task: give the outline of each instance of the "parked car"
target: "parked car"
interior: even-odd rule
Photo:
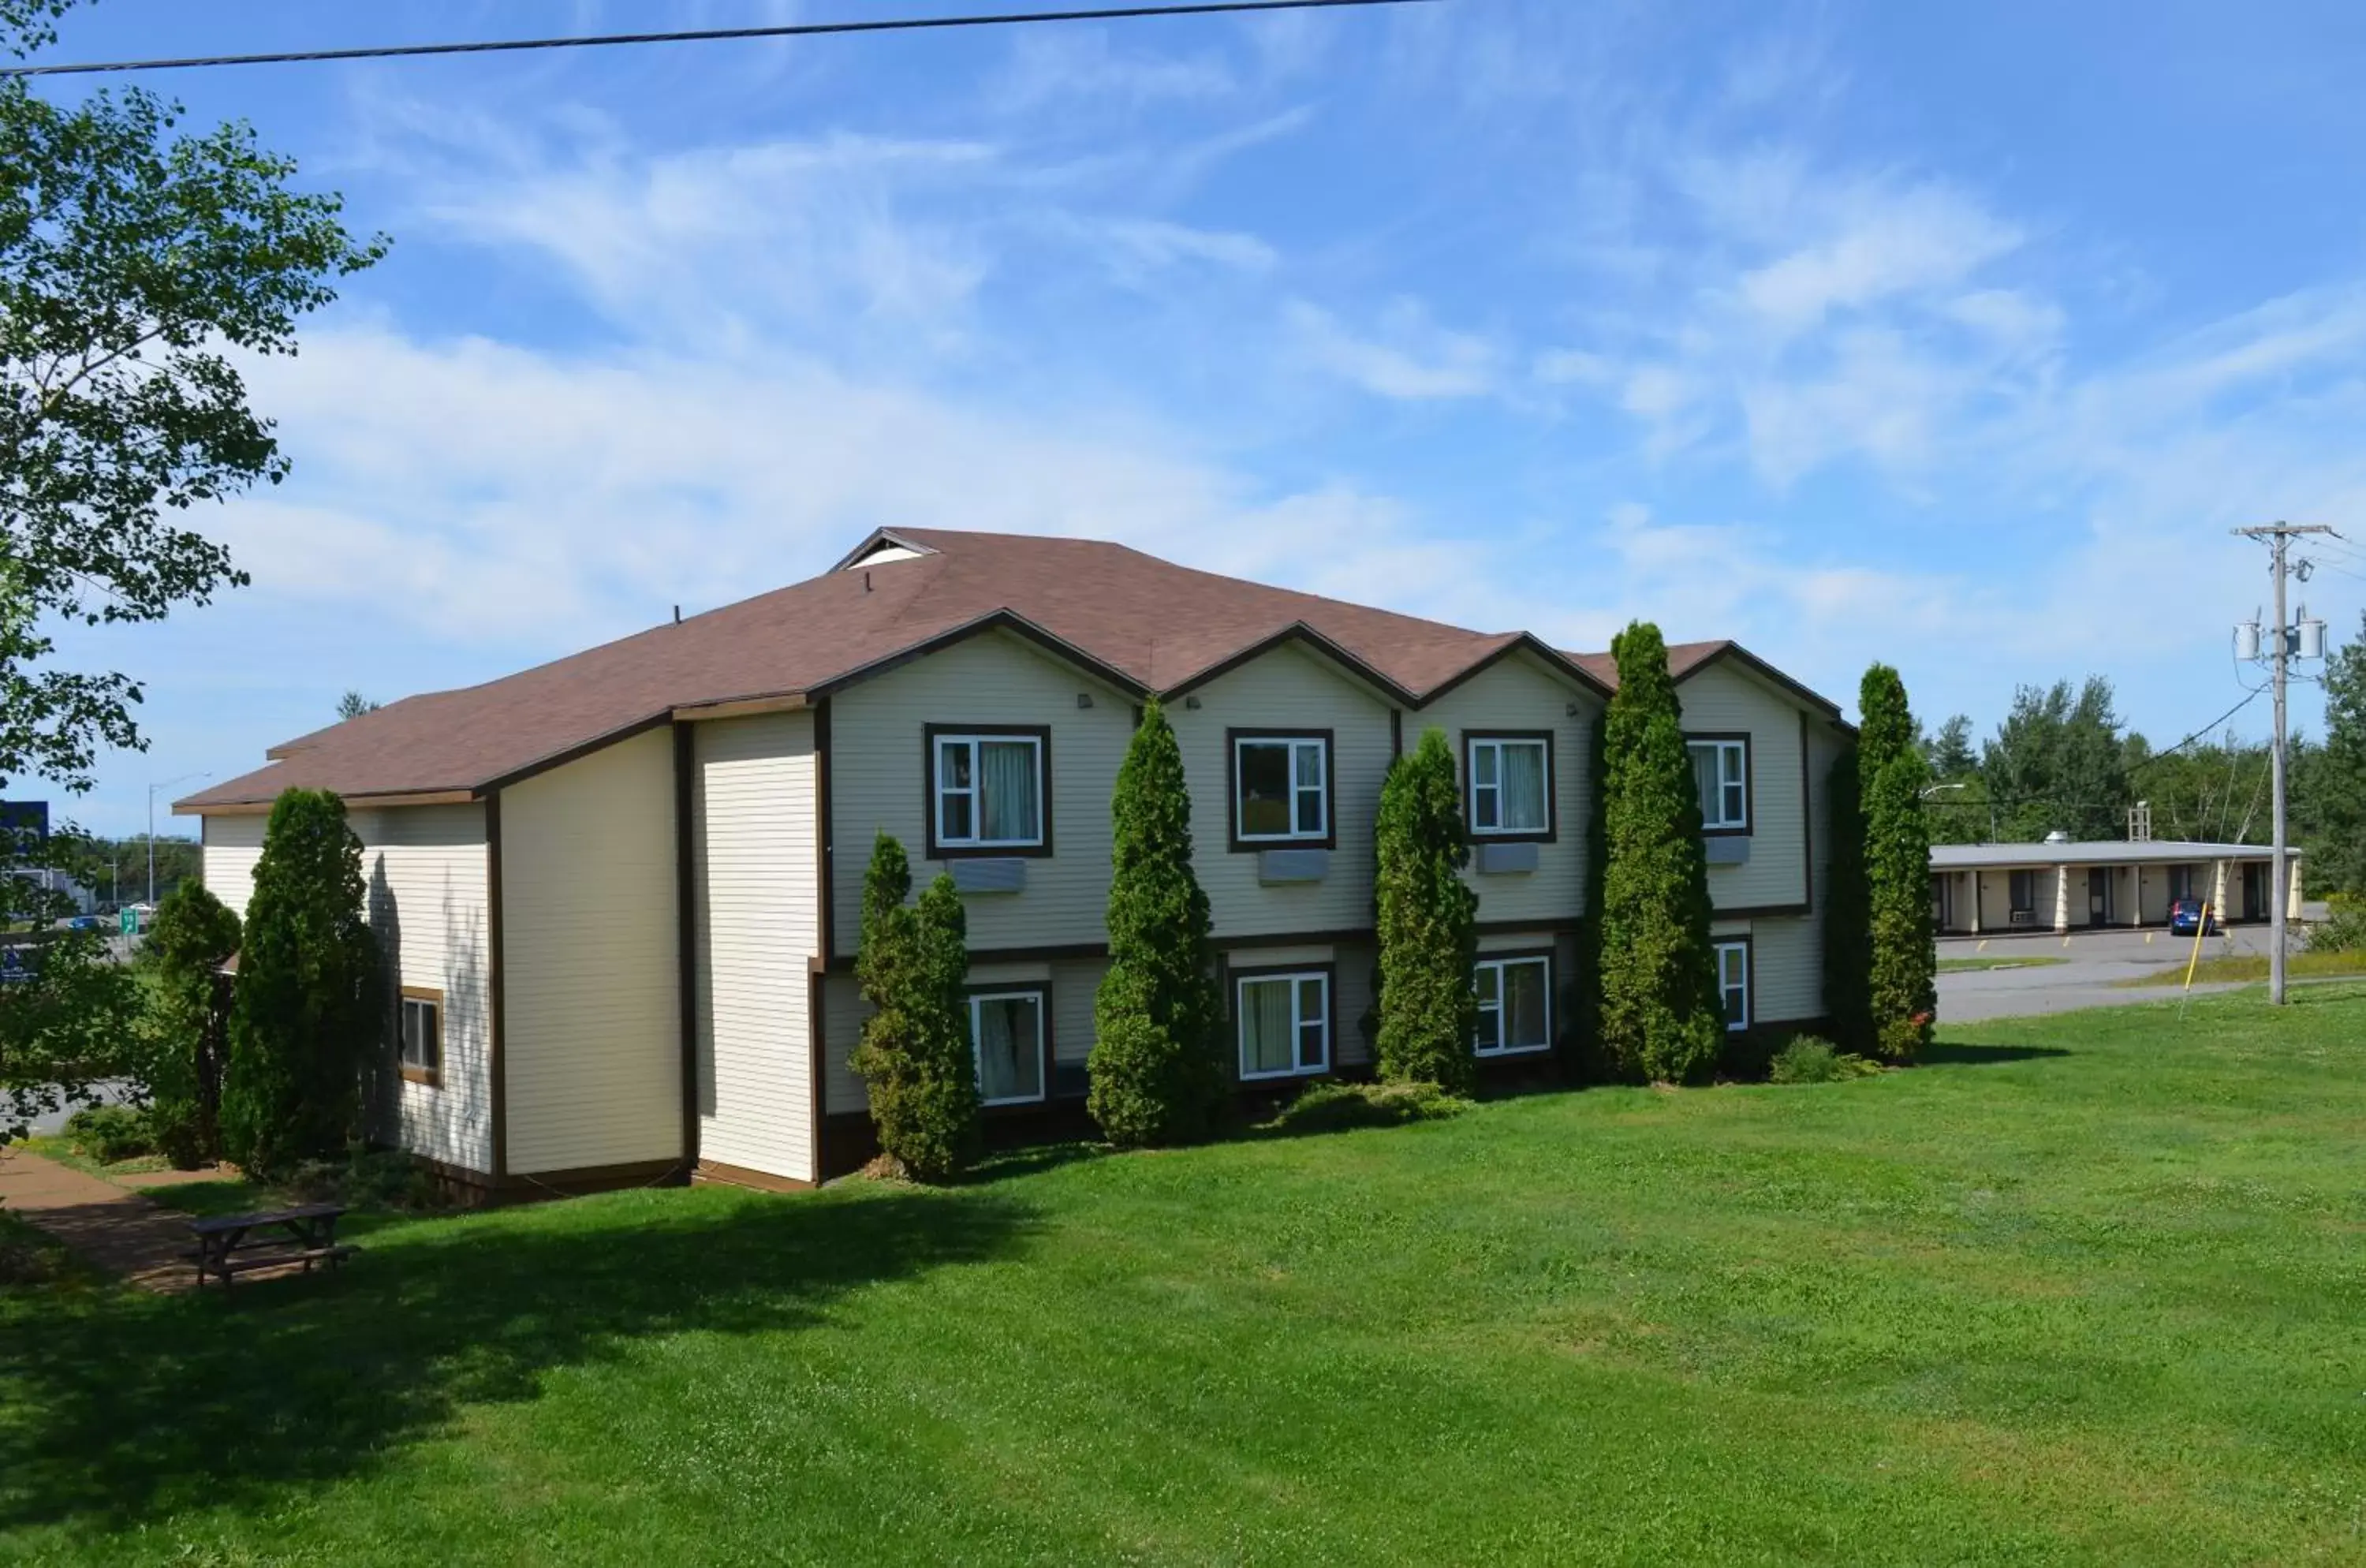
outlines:
[[[2172,902],[2169,913],[2169,929],[2173,935],[2194,935],[2204,922],[2206,906],[2203,901],[2196,898],[2180,898]],[[2207,910],[2207,935],[2220,932],[2221,925],[2216,910]]]

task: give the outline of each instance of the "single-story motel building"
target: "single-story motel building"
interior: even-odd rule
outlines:
[[[2166,923],[2174,900],[2203,898],[2225,924],[2269,920],[2272,915],[2273,852],[2267,845],[2181,841],[2073,841],[2058,834],[2043,842],[1932,846],[1931,856],[1932,909],[1936,929],[1942,935],[1982,935],[2110,928],[2134,929]],[[2301,893],[2299,851],[2287,850],[2290,869],[2284,886],[2289,918],[2299,918]]]

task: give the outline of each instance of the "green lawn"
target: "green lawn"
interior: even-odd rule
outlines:
[[[2068,961],[2058,955],[2008,954],[1940,958],[1936,966],[1941,973],[2005,970],[2061,964]]]
[[[2304,950],[2288,954],[2287,975],[2294,978],[2341,978],[2366,976],[2366,952],[2309,952]],[[2270,974],[2270,957],[2267,953],[2239,954],[2203,956],[2193,965],[2192,983],[2266,981]],[[2124,986],[2183,986],[2187,979],[2187,965],[2180,964],[2117,982]]]
[[[0,1291],[0,1561],[404,1563],[935,1562],[2360,1562],[2366,1539],[2366,987],[2316,987],[2275,1017],[2252,994],[2146,1007],[1954,1030],[1930,1066],[1829,1086],[1536,1095],[1408,1127],[1113,1158],[1054,1150],[950,1194],[851,1184],[808,1197],[654,1190],[480,1216],[381,1221],[346,1276],[203,1299],[154,1299],[87,1285]]]

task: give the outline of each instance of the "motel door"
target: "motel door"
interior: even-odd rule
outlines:
[[[2088,876],[2089,924],[2099,927],[2108,924],[2110,919],[2110,894],[2111,874],[2108,868],[2090,868]]]
[[[2255,862],[2244,864],[2242,878],[2244,906],[2243,918],[2256,919],[2271,916],[2267,887],[2269,867],[2263,863]]]

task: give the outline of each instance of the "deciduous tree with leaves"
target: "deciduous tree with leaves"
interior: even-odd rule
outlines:
[[[1703,815],[1663,639],[1656,626],[1638,621],[1612,642],[1620,682],[1606,715],[1605,770],[1602,795],[1607,851],[1601,916],[1602,1032],[1606,1048],[1627,1074],[1656,1080],[1696,1080],[1711,1070],[1724,1041],[1724,1022],[1710,934],[1711,910],[1703,843]]]
[[[1468,1092],[1475,1078],[1476,1004],[1472,987],[1478,898],[1459,874],[1470,860],[1459,781],[1453,752],[1443,729],[1430,728],[1413,752],[1393,763],[1384,783],[1376,827],[1378,927],[1380,976],[1377,1048],[1380,1077],[1391,1081],[1432,1083],[1453,1093]]]
[[[296,321],[333,299],[330,281],[372,265],[384,242],[357,242],[342,225],[337,196],[292,190],[293,162],[265,151],[247,124],[182,132],[179,107],[135,86],[53,104],[20,78],[0,79],[0,781],[32,772],[84,789],[100,747],[138,747],[139,682],[121,672],[58,669],[45,624],[149,622],[246,580],[222,547],[182,521],[190,509],[285,477],[288,466],[268,420],[249,408],[237,357],[294,353]],[[66,0],[0,0],[0,49],[22,56],[50,41]]]
[[[1112,878],[1107,914],[1110,961],[1096,998],[1096,1040],[1088,1061],[1088,1109],[1107,1137],[1121,1146],[1174,1145],[1206,1136],[1222,1091],[1222,1075],[1214,1052],[1221,1011],[1212,972],[1211,908],[1193,870],[1189,795],[1179,744],[1155,700],[1145,706],[1121,768],[1113,796]]]

